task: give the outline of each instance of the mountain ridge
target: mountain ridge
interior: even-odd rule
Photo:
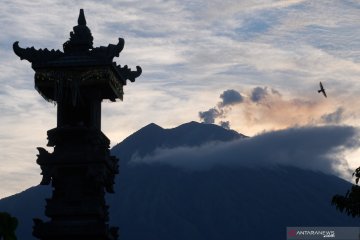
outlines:
[[[111,150],[120,160],[120,174],[116,177],[115,194],[107,194],[107,202],[110,207],[110,225],[120,226],[120,239],[130,240],[145,239],[164,240],[170,239],[177,240],[188,239],[193,240],[272,239],[283,239],[286,234],[286,226],[357,226],[357,220],[338,212],[330,203],[333,194],[345,192],[351,184],[335,176],[290,166],[281,166],[269,168],[245,167],[230,167],[222,166],[203,171],[187,171],[173,166],[158,164],[149,164],[127,165],[134,153],[147,155],[162,147],[175,148],[182,146],[197,146],[213,142],[228,142],[243,136],[217,126],[191,122],[172,129],[164,129],[154,124],[150,124],[131,135]],[[17,233],[19,239],[31,239],[32,218],[44,218],[45,199],[51,195],[51,186],[36,186],[16,195],[0,200],[0,211],[7,211],[20,220]]]
[[[141,157],[151,153],[158,148],[170,148],[182,146],[187,146],[191,147],[195,146],[199,146],[205,143],[216,141],[229,141],[241,138],[246,138],[248,137],[235,131],[225,129],[220,126],[212,124],[207,124],[190,121],[192,122],[185,123],[173,128],[165,129],[153,123],[151,123],[140,129],[126,138],[121,142],[115,145],[111,150],[114,155],[120,155],[120,162],[128,162],[131,157],[127,154],[123,154],[129,152],[133,153],[136,152]]]

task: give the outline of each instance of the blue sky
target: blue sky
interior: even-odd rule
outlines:
[[[115,59],[118,64],[127,64],[134,69],[137,64],[143,68],[143,74],[135,82],[127,84],[123,102],[103,104],[102,129],[114,145],[136,130],[152,121],[167,129],[192,120],[200,121],[199,113],[218,107],[223,91],[236,90],[244,98],[241,103],[228,106],[214,122],[229,121],[231,129],[252,136],[267,131],[278,130],[296,126],[349,125],[359,127],[360,106],[357,102],[360,94],[360,5],[358,1],[316,0],[240,1],[228,0],[188,1],[132,0],[124,1],[108,0],[102,1],[46,0],[39,1],[5,0],[0,6],[0,24],[2,31],[0,35],[0,81],[2,86],[0,90],[0,180],[2,187],[0,197],[10,195],[39,183],[41,176],[39,166],[35,163],[38,146],[46,147],[46,131],[56,126],[56,107],[44,101],[34,88],[33,73],[29,62],[20,60],[12,51],[13,41],[19,41],[22,47],[62,49],[62,45],[69,37],[69,33],[76,24],[80,7],[84,9],[88,25],[94,37],[94,46],[116,44],[118,36],[125,39],[125,46],[119,58]],[[266,93],[260,102],[250,101],[255,88],[262,88]],[[325,99],[317,91],[319,81],[323,81],[329,97]],[[350,165],[356,166],[357,152],[346,155]]]

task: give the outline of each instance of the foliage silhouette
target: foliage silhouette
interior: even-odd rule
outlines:
[[[15,231],[18,225],[18,220],[14,217],[13,217],[8,213],[4,212],[0,212],[0,240],[17,240],[17,238],[15,234]]]
[[[345,195],[345,196],[340,195],[336,194],[332,199],[332,205],[335,205],[337,210],[341,212],[345,212],[347,215],[351,215],[353,217],[360,217],[360,186],[358,185],[360,177],[360,167],[358,167],[351,176],[355,177],[355,183],[357,184],[353,184],[350,190],[349,189]]]

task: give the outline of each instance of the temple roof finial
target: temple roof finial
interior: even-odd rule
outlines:
[[[73,27],[73,31],[71,32],[70,33],[70,40],[64,43],[63,48],[64,48],[64,52],[87,52],[88,50],[93,48],[93,38],[90,30],[86,25],[85,15],[83,9],[80,9],[80,11],[78,19],[78,25]]]
[[[86,21],[84,11],[83,9],[80,9],[80,11],[78,19],[78,25],[85,25],[86,27]]]

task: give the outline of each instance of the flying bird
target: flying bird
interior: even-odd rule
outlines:
[[[321,82],[320,83],[320,90],[318,90],[318,93],[322,92],[325,97],[327,97],[325,90]]]

